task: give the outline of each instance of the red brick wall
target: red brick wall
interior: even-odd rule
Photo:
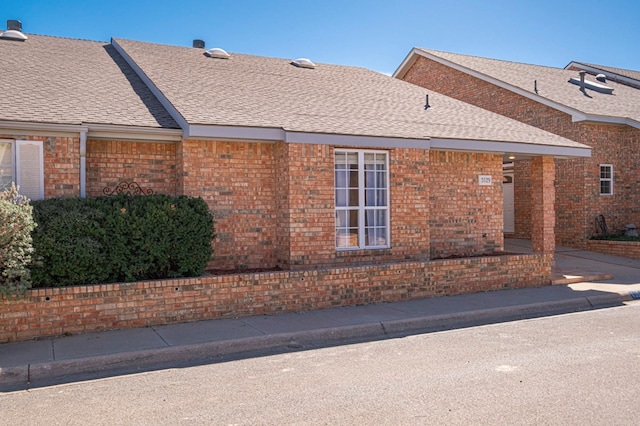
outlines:
[[[214,255],[208,267],[218,269],[272,268],[277,265],[276,252],[276,176],[274,152],[275,143],[229,142],[206,140],[184,140],[181,145],[181,162],[177,167],[182,171],[183,195],[201,196],[208,204],[214,213],[217,237],[214,242]]]
[[[502,233],[503,223],[502,207],[503,203],[502,180],[502,159],[500,155],[430,151],[430,162],[429,181],[431,205],[428,219],[431,235],[431,258],[488,253],[503,249],[503,237]],[[479,175],[488,175],[492,177],[492,185],[480,186],[478,180]]]
[[[592,147],[592,159],[557,160],[556,183],[556,243],[578,247],[585,247],[586,239],[594,234],[594,220],[600,214],[604,214],[611,228],[619,230],[627,223],[640,223],[640,210],[636,207],[640,200],[640,193],[632,189],[638,182],[640,175],[640,151],[632,147],[640,145],[640,130],[628,126],[585,123],[573,123],[569,115],[424,57],[419,57],[404,76],[404,80],[565,137]],[[516,163],[514,181],[516,237],[531,238],[531,229],[527,218],[531,218],[530,189],[530,177],[518,171],[530,166]],[[600,196],[598,166],[600,164],[614,164],[614,196]]]
[[[587,249],[590,251],[635,259],[640,259],[640,242],[628,241],[619,241],[597,240],[587,240]]]
[[[122,181],[138,183],[143,189],[149,189],[156,193],[176,195],[178,179],[177,174],[176,143],[162,143],[123,141],[95,140],[88,139],[87,143],[86,162],[87,171],[86,188],[86,197],[94,197],[103,195],[103,189],[108,187],[111,191]]]
[[[376,265],[268,273],[210,276],[198,278],[30,290],[25,297],[20,299],[0,297],[0,342],[20,341],[64,334],[72,334],[118,328],[130,328],[214,318],[290,312],[430,297],[510,288],[549,285],[552,257],[539,255],[509,255],[505,256],[445,260],[422,262],[404,262]]]
[[[555,165],[553,157],[543,156],[545,157],[536,157],[531,161],[532,199],[532,245],[533,251],[546,254],[553,255],[555,251],[555,211],[554,207],[555,201]]]

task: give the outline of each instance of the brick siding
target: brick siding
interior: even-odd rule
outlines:
[[[506,255],[500,256],[415,262],[401,262],[376,265],[309,270],[211,276],[197,278],[29,290],[23,299],[0,297],[0,342],[19,341],[65,334],[72,334],[111,329],[140,327],[205,319],[279,313],[376,303],[520,287],[532,287],[550,284],[552,255]]]
[[[138,183],[142,188],[151,190],[156,193],[175,195],[177,191],[177,183],[176,144],[170,143],[137,142],[127,141],[95,140],[88,139],[87,143],[86,162],[87,171],[86,188],[86,197],[94,197],[103,195],[103,189],[108,187],[111,191],[122,181]]]

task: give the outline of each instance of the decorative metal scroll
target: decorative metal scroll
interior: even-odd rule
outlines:
[[[103,194],[110,196],[114,195],[125,194],[129,196],[144,195],[152,195],[154,192],[150,189],[143,189],[138,183],[133,181],[131,182],[122,181],[112,190],[108,187],[103,188]]]

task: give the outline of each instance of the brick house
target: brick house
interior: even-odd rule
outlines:
[[[32,199],[66,196],[94,197],[113,190],[121,182],[134,182],[157,193],[202,196],[215,214],[217,235],[209,268],[230,270],[279,269],[283,272],[204,277],[182,283],[139,284],[135,291],[122,285],[128,311],[118,320],[115,304],[106,303],[94,325],[68,323],[65,315],[78,316],[77,311],[47,311],[62,319],[53,332],[74,332],[105,327],[136,326],[220,316],[320,308],[549,283],[554,247],[554,158],[586,158],[592,153],[588,146],[406,82],[362,68],[239,54],[201,47],[181,47],[118,39],[100,42],[27,34],[14,30],[0,33],[0,165],[5,183],[15,179]],[[503,251],[503,163],[512,154],[529,161],[533,255],[488,256]],[[145,313],[132,313],[129,304],[151,291],[163,291],[174,302],[144,307]],[[34,290],[34,304],[72,296],[57,290]],[[34,337],[33,331],[16,328],[6,332],[6,339]],[[102,300],[103,293],[77,300]],[[88,287],[73,293],[95,293]]]
[[[592,157],[556,159],[556,243],[585,249],[587,239],[602,232],[597,222],[600,215],[604,216],[609,233],[622,233],[629,222],[640,226],[640,151],[636,148],[640,142],[640,72],[573,62],[563,69],[414,48],[395,72],[396,78],[413,83],[435,93],[440,93],[592,147]],[[530,162],[514,155],[513,161],[505,161],[505,191],[513,190],[513,194],[505,192],[505,233],[520,238],[531,238],[535,233],[530,219],[533,206],[530,195],[535,186],[530,177]]]

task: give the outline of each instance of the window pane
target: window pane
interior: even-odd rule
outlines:
[[[358,189],[350,189],[349,192],[349,206],[358,206],[359,204],[359,193]]]
[[[601,181],[600,184],[600,193],[603,194],[610,194],[611,192],[611,182],[609,181]]]
[[[336,206],[339,207],[346,207],[347,205],[347,197],[348,193],[346,189],[336,189],[335,192],[335,198]]]
[[[343,248],[383,247],[388,245],[387,237],[388,231],[388,186],[387,153],[360,151],[356,152],[344,151],[335,153],[335,195],[336,217],[336,247]],[[361,218],[366,223],[359,223]]]

